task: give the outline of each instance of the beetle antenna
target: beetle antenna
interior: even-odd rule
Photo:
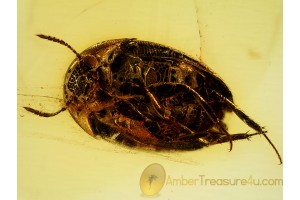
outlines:
[[[80,55],[76,50],[71,47],[71,45],[70,45],[64,41],[55,37],[42,34],[36,34],[36,36],[41,37],[39,38],[45,39],[58,43],[67,47],[73,52],[74,52],[79,60],[81,60],[81,56]]]
[[[39,38],[45,39],[58,43],[67,47],[74,53],[75,53],[76,57],[81,61],[81,55],[67,43],[64,41],[55,37],[42,34],[36,34],[36,36],[41,37]],[[56,112],[52,113],[43,112],[29,107],[25,107],[23,108],[30,112],[36,115],[43,117],[52,117],[57,115],[62,112],[66,110],[66,107],[62,107],[61,109]]]
[[[61,109],[56,112],[52,113],[48,113],[44,112],[28,107],[25,107],[23,108],[30,112],[39,116],[44,117],[52,117],[57,115],[62,112],[66,110],[66,107],[61,108]]]

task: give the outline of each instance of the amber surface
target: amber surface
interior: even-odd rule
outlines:
[[[201,56],[202,61],[222,77],[234,95],[234,101],[248,114],[268,129],[268,134],[281,154],[282,150],[282,5],[280,0],[252,1],[233,0],[227,1],[140,1],[136,0],[122,1],[70,1],[66,0],[56,1],[41,0],[37,1],[22,0],[18,2],[18,193],[19,199],[122,199],[126,197],[132,199],[141,199],[146,198],[140,190],[139,181],[143,170],[152,163],[159,163],[165,168],[167,183],[154,198],[159,199],[242,199],[282,199],[282,185],[204,185],[197,181],[190,185],[171,185],[173,178],[177,180],[201,179],[202,175],[208,179],[276,179],[282,179],[282,166],[278,165],[278,160],[269,144],[261,137],[254,137],[251,142],[243,141],[234,142],[232,151],[228,152],[228,144],[218,145],[191,152],[165,152],[155,153],[123,148],[91,137],[82,130],[66,111],[52,118],[42,118],[27,112],[22,106],[28,106],[49,112],[54,112],[60,109],[62,105],[64,76],[69,65],[75,57],[74,53],[60,45],[42,40],[34,35],[42,33],[64,39],[79,52],[98,42],[118,38],[137,38],[174,47],[197,59]],[[239,133],[251,130],[234,115],[227,115],[225,119],[228,125],[230,133]]]

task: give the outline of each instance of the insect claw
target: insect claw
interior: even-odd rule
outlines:
[[[229,152],[231,152],[233,148],[233,144],[231,135],[229,133],[227,136],[229,139],[230,148],[229,146]]]
[[[227,131],[222,125],[219,125],[220,129],[226,134],[229,140],[230,146],[229,151],[230,153],[233,147],[232,137],[231,136]]]
[[[231,137],[230,138],[230,142],[229,140],[230,144],[230,147],[229,152],[233,151],[232,150],[233,145]]]

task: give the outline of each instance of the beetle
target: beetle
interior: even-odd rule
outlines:
[[[66,42],[58,38],[38,33],[37,37],[58,43],[69,48],[76,56],[67,71],[63,87],[64,91],[64,105],[59,111],[52,113],[43,112],[30,107],[24,107],[27,111],[43,117],[53,117],[66,109],[85,132],[96,138],[100,137],[108,141],[131,147],[160,150],[194,150],[211,145],[229,142],[231,151],[234,140],[248,139],[253,136],[261,134],[265,137],[275,151],[281,164],[282,160],[278,151],[266,134],[266,130],[247,115],[234,103],[232,93],[222,79],[211,69],[203,63],[178,50],[157,43],[130,38],[110,40],[95,44],[80,53],[76,51]],[[244,123],[257,132],[250,134],[246,133],[232,134],[228,133],[226,124],[223,120],[226,112],[234,112]]]

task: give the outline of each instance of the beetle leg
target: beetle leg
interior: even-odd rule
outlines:
[[[199,103],[199,104],[205,112],[209,118],[219,129],[220,130],[224,133],[225,133],[228,138],[229,144],[230,142],[230,147],[229,151],[231,151],[233,146],[231,136],[225,128],[223,127],[221,122],[215,114],[211,108],[199,93],[194,90],[194,89],[187,85],[179,83],[167,83],[161,82],[163,83],[152,84],[152,86],[157,86],[165,84],[174,85],[174,86],[179,85],[184,87],[187,89],[197,97],[198,97]]]
[[[178,125],[182,128],[190,135],[194,135],[196,133],[190,129],[186,126],[179,122],[173,117],[166,117],[160,114],[160,113],[156,108],[154,104],[153,107],[155,113],[155,117],[159,117],[160,119],[170,121]],[[127,101],[126,102],[129,106],[130,104],[130,108],[135,111],[135,112],[140,114],[144,119],[149,120],[154,117],[144,115],[143,112],[136,108],[131,102]],[[154,97],[154,95],[149,91],[150,95]],[[159,102],[155,99],[157,102],[158,105],[159,103]]]
[[[253,120],[247,115],[237,106],[231,101],[219,93],[215,91],[214,91],[227,105],[231,107],[235,114],[244,122],[250,127],[257,131],[258,131],[258,133],[263,135],[275,151],[280,161],[280,164],[282,164],[282,159],[276,147],[275,146],[265,133],[267,132],[263,130],[265,129],[262,127],[257,123]]]
[[[226,143],[224,142],[229,142],[229,137],[228,139],[227,135],[222,132],[216,131],[207,131],[203,132],[197,133],[194,135],[189,135],[178,137],[179,140],[186,140],[198,138],[198,140],[203,141],[201,142],[206,143],[207,146],[217,144]],[[252,136],[260,134],[259,132],[250,134],[246,133],[232,134],[231,137],[232,141],[239,140],[247,139],[249,140]]]
[[[237,140],[241,140],[245,139],[249,140],[252,136],[260,134],[261,133],[246,134],[248,133],[241,133],[237,134],[233,134],[232,133],[231,138],[233,141]],[[223,143],[228,142],[228,137],[225,135],[223,135],[218,138],[217,138],[211,142],[210,141],[210,145],[216,144],[220,144]]]
[[[178,125],[182,128],[189,134],[193,135],[196,133],[189,128],[183,124],[177,121],[174,117],[170,116],[167,116],[167,112],[165,108],[164,107],[160,105],[159,101],[156,99],[155,95],[152,94],[150,90],[149,92],[149,88],[145,87],[146,91],[148,96],[151,100],[154,110],[159,117],[164,120],[170,121]],[[161,114],[162,113],[164,114]]]

